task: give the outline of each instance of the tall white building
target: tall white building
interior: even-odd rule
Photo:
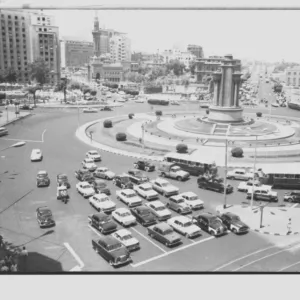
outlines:
[[[164,63],[168,63],[172,60],[177,60],[183,63],[184,63],[187,68],[189,67],[190,62],[196,59],[196,56],[191,53],[188,51],[182,51],[178,49],[175,48],[173,49],[164,50],[163,52],[159,53],[163,58]]]
[[[112,62],[131,61],[131,42],[129,38],[125,35],[123,34],[119,34],[121,35],[116,35],[110,38],[110,53]]]

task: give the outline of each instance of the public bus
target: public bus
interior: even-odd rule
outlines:
[[[149,104],[156,105],[169,105],[169,100],[153,99],[149,99],[148,102]]]
[[[265,166],[263,169],[263,174],[264,175],[259,178],[261,183],[264,184],[268,185],[272,185],[273,188],[296,189],[300,189],[300,169],[299,165],[296,163],[293,165],[289,165],[288,167],[283,164],[273,164],[275,165]]]
[[[193,155],[174,153],[175,152],[170,152],[164,156],[164,161],[175,163],[176,163],[176,165],[180,166],[182,170],[189,172],[192,175],[197,176],[202,175],[208,171],[212,166],[215,166],[215,162],[211,159],[204,157],[204,156],[200,158],[196,157],[191,156]]]

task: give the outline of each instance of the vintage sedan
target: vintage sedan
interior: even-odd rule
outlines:
[[[159,198],[159,196],[157,192],[153,190],[152,185],[149,183],[145,183],[138,185],[134,186],[134,190],[142,197],[149,201],[152,200]]]
[[[283,200],[289,202],[294,202],[299,203],[300,201],[300,191],[294,190],[295,191],[285,192]]]
[[[135,216],[136,220],[143,226],[149,226],[157,223],[156,217],[152,214],[152,211],[146,206],[142,205],[134,208],[131,208],[130,210],[133,216]]]
[[[89,158],[93,160],[94,162],[101,161],[101,157],[99,153],[97,153],[99,152],[95,150],[91,150],[86,153],[86,158]]]
[[[139,160],[135,162],[134,163],[134,168],[147,171],[147,172],[152,171],[156,170],[155,169],[155,165],[153,163],[143,160]]]
[[[190,208],[194,210],[200,209],[204,208],[204,203],[195,193],[191,192],[184,192],[186,193],[182,193],[178,196],[181,196],[184,200],[187,205],[189,205]]]
[[[89,198],[89,202],[94,208],[100,212],[101,211],[107,213],[109,213],[115,210],[116,208],[116,204],[105,194],[95,194]]]
[[[92,184],[92,185],[96,193],[103,193],[107,195],[111,195],[111,191],[110,190],[107,186],[107,185],[103,180],[99,179],[95,179],[94,183],[93,181]]]
[[[164,221],[170,218],[171,218],[172,214],[171,213],[161,201],[158,200],[148,203],[145,204],[152,212],[156,218],[160,221]]]
[[[88,170],[92,172],[96,170],[97,169],[97,165],[95,164],[93,159],[89,158],[85,158],[82,162],[82,164],[83,168]]]
[[[83,111],[85,113],[96,113],[99,111],[97,109],[90,107],[86,107],[88,108],[84,108]]]
[[[55,222],[51,211],[47,206],[43,206],[36,209],[36,215],[37,221],[39,225],[41,228],[46,227],[54,226],[55,224]]]
[[[234,170],[227,172],[227,176],[225,176],[229,179],[244,180],[250,180],[254,178],[254,173],[250,173],[243,169],[234,169]]]
[[[107,180],[111,180],[114,179],[115,175],[115,173],[111,171],[106,167],[99,167],[95,170],[94,175],[94,176],[98,178],[102,178]]]
[[[129,178],[129,175],[123,174],[121,175],[117,175],[113,180],[113,184],[114,184],[119,187],[123,189],[133,189],[134,185]]]
[[[84,181],[90,183],[90,184],[95,181],[95,178],[92,173],[85,169],[80,169],[76,171],[75,172],[75,177],[80,181]]]
[[[149,180],[149,178],[143,174],[140,170],[132,169],[128,171],[128,173],[129,179],[134,183],[132,184],[137,184],[137,185],[148,182]]]
[[[166,180],[164,179],[158,178],[156,179],[151,181],[151,182],[153,189],[165,196],[168,197],[168,196],[177,195],[179,192],[179,188],[171,184]]]
[[[38,161],[42,161],[43,157],[42,151],[39,149],[33,149],[31,153],[31,161],[33,162]]]
[[[190,206],[186,203],[184,198],[180,195],[174,195],[176,196],[172,196],[169,198],[169,202],[167,202],[166,206],[174,211],[175,211],[180,214],[187,214],[192,212],[192,210]]]
[[[36,178],[36,183],[37,187],[46,187],[44,186],[48,187],[50,184],[50,180],[47,172],[45,171],[39,171]]]
[[[119,200],[123,202],[130,207],[138,206],[142,204],[142,199],[139,197],[137,195],[134,190],[130,189],[125,189],[121,190],[117,190],[116,192],[117,200]]]
[[[129,230],[125,229],[121,229],[117,231],[113,233],[112,232],[112,236],[118,240],[120,242],[130,251],[134,251],[140,249],[140,244],[138,240],[132,236],[131,232]]]
[[[104,213],[105,212],[101,212],[92,215],[88,217],[88,220],[90,224],[91,225],[97,229],[103,234],[106,234],[111,233],[117,230],[117,224],[112,220],[111,216]]]
[[[100,108],[100,111],[112,111],[113,109],[112,108],[108,106],[103,106],[105,107]]]
[[[262,185],[260,181],[258,180],[253,180],[251,179],[246,182],[244,181],[239,183],[238,187],[237,188],[238,191],[242,192],[246,192],[251,188],[254,186],[255,187],[260,187]]]
[[[83,196],[85,198],[87,198],[94,195],[95,193],[95,191],[91,185],[87,182],[80,182],[76,184],[76,188],[77,192]]]
[[[180,233],[188,238],[193,238],[197,236],[201,235],[201,229],[191,221],[191,219],[185,216],[175,216],[177,217],[173,217],[166,222],[176,231]]]
[[[136,219],[127,208],[119,208],[112,212],[112,216],[114,220],[115,220],[123,226],[129,226],[134,225],[137,223]]]
[[[234,233],[237,234],[245,233],[249,232],[249,228],[245,223],[241,221],[240,217],[232,213],[228,212],[226,212],[220,216],[220,218],[225,226]]]
[[[58,186],[63,185],[64,185],[68,188],[72,187],[71,186],[68,179],[67,175],[65,174],[63,174],[61,173],[57,175],[56,180]]]

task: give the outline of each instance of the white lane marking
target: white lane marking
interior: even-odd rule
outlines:
[[[299,203],[295,203],[297,204],[292,205],[291,208],[295,208]]]
[[[262,260],[266,258],[271,257],[278,254],[295,248],[299,248],[300,246],[300,245],[298,245],[285,249],[278,251],[269,255],[267,255],[263,257],[253,261],[236,269],[232,270],[234,272],[239,270],[250,265]]]
[[[276,272],[282,272],[284,270],[289,269],[289,268],[294,266],[300,264],[300,261],[299,261],[295,263],[283,268]]]
[[[78,263],[80,268],[83,268],[84,267],[84,263],[83,262],[76,253],[73,249],[69,244],[70,243],[64,243],[64,245],[68,250],[74,258]]]
[[[81,268],[82,269],[80,266],[76,266],[74,267],[70,270],[68,271],[71,272],[81,272]]]
[[[44,144],[44,135],[47,129],[45,129],[42,134],[42,141]]]
[[[243,259],[259,253],[265,251],[269,249],[276,248],[276,246],[272,246],[270,247],[269,247],[262,249],[259,250],[251,253],[247,255],[241,257],[237,259],[233,260],[228,263],[225,264],[221,266],[216,269],[213,270],[213,272],[217,271],[223,268]]]
[[[161,250],[161,251],[165,253],[168,251],[166,251],[162,248],[152,241],[147,237],[138,231],[134,228],[130,228],[140,235],[145,239]]]
[[[43,141],[30,140],[18,139],[13,139],[1,138],[1,140],[14,141],[18,141],[31,142],[42,143]]]
[[[190,241],[194,243],[196,243],[194,240],[189,238]]]
[[[131,264],[131,266],[135,268],[153,261],[158,259],[172,254],[177,252],[188,248],[199,244],[215,238],[215,237],[212,236],[207,238],[191,244],[184,246],[179,248],[162,254],[151,258],[149,259],[136,264]]]

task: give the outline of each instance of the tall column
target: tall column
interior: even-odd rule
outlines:
[[[217,73],[213,73],[214,89],[214,101],[213,105],[218,106],[219,104],[220,97],[219,93],[220,91],[220,87],[221,75],[223,75],[219,72],[215,72]]]
[[[240,78],[242,74],[240,73],[234,73],[233,75],[234,89],[234,106],[237,107],[239,106],[239,90],[240,86],[241,78]]]
[[[231,106],[232,92],[232,79],[233,69],[233,65],[229,64],[225,64],[222,66],[223,74],[223,106],[225,107],[229,107]]]

